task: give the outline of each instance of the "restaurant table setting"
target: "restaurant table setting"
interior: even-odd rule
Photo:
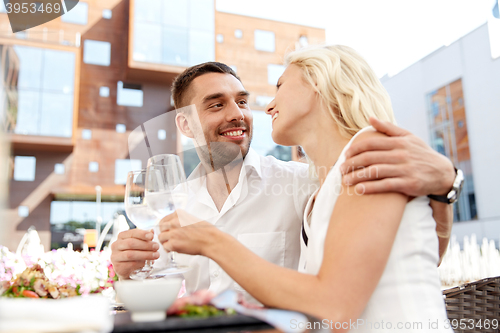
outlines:
[[[236,291],[227,290],[214,297],[210,296],[209,292],[201,292],[193,297],[187,297],[177,300],[180,305],[177,310],[194,305],[210,305],[220,310],[215,314],[207,312],[191,317],[166,316],[167,310],[174,302],[181,287],[181,280],[172,278],[154,280],[132,281],[134,280],[116,282],[115,287],[119,300],[123,302],[124,309],[130,310],[126,313],[120,312],[116,314],[114,332],[157,332],[183,330],[217,329],[222,332],[229,328],[233,330],[238,327],[243,330],[269,328],[274,327],[284,332],[303,332],[304,329],[291,328],[291,322],[307,322],[308,318],[303,314],[290,311],[252,307],[247,307],[238,303],[238,295]]]

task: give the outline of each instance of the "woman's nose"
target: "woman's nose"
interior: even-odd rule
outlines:
[[[272,115],[272,113],[271,113],[275,107],[275,101],[274,99],[266,106],[265,111],[268,115]]]

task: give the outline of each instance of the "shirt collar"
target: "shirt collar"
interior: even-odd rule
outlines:
[[[247,170],[253,168],[256,172],[259,177],[262,178],[261,164],[260,157],[252,148],[249,148],[249,150],[244,160],[243,167]]]
[[[249,150],[243,161],[242,171],[244,167],[246,172],[250,171],[250,169],[254,169],[259,177],[262,178],[262,174],[260,156],[250,147]],[[206,172],[201,163],[192,171],[187,180],[191,183],[195,180],[199,180],[199,186],[202,186],[205,182]],[[240,173],[241,176],[241,170]]]
[[[254,150],[250,148],[243,162],[242,168],[239,175],[238,182],[225,203],[223,209],[216,215],[220,217],[238,201],[246,197],[248,191],[246,182],[248,177],[252,174],[261,178],[262,173],[260,157]],[[212,210],[217,210],[213,201],[208,192],[206,184],[206,172],[201,162],[191,173],[187,180],[190,194],[195,200],[193,201],[207,206],[212,208]],[[251,171],[255,169],[255,174]]]

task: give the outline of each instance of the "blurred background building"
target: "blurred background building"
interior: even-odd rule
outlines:
[[[485,237],[493,239],[498,243],[500,232],[500,208],[499,199],[496,193],[500,185],[498,166],[500,162],[500,19],[491,20],[448,46],[444,46],[392,77],[383,77],[382,81],[390,95],[398,124],[422,138],[436,150],[450,158],[456,167],[463,170],[465,177],[465,185],[459,200],[454,206],[455,223],[452,230],[460,242],[466,236],[476,233],[478,239]]]
[[[173,78],[189,66],[207,61],[221,61],[234,68],[251,94],[250,106],[254,112],[254,136],[252,147],[263,155],[270,154],[284,160],[296,159],[296,150],[278,146],[271,139],[271,121],[262,110],[273,97],[277,80],[283,71],[283,57],[286,52],[308,44],[325,43],[325,33],[323,29],[225,13],[216,11],[214,0],[86,0],[79,2],[73,10],[50,22],[13,35],[2,0],[0,4],[0,114],[10,147],[8,206],[3,210],[0,243],[14,250],[28,228],[35,225],[46,250],[75,242],[75,249],[84,240],[85,230],[94,229],[99,218],[105,223],[118,211],[123,210],[124,187],[127,171],[145,166],[144,161],[130,159],[128,141],[130,132],[147,121],[172,110],[170,87]],[[190,141],[178,134],[174,122],[166,120],[153,138],[165,152],[180,152],[192,148]],[[197,162],[192,154],[184,157],[186,171],[190,171]],[[101,197],[102,204],[96,204],[96,197]]]

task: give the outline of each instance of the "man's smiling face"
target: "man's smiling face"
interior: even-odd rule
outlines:
[[[252,136],[252,126],[253,118],[252,113],[248,105],[248,93],[244,88],[240,81],[232,75],[219,73],[208,73],[195,78],[190,85],[189,90],[186,95],[189,104],[194,104],[198,114],[203,134],[191,127],[194,137],[199,146],[204,145],[205,139],[213,154],[217,156],[219,161],[230,159],[228,162],[235,158],[239,151],[244,158],[248,152]],[[235,152],[236,147],[240,148]]]

